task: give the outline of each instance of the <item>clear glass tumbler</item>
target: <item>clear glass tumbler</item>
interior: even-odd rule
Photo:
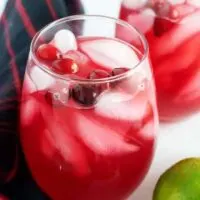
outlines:
[[[200,111],[200,58],[199,54],[200,34],[200,28],[199,24],[200,16],[200,1],[196,0],[123,0],[121,8],[120,18],[126,21],[140,30],[146,37],[149,43],[150,53],[155,79],[157,92],[159,116],[162,121],[175,121],[180,120],[193,114]],[[127,38],[127,33],[120,30],[120,35]]]
[[[64,18],[49,24],[36,35],[32,42],[26,70],[21,103],[21,116],[20,125],[22,146],[30,169],[34,178],[43,191],[55,200],[123,200],[133,192],[148,172],[154,153],[158,120],[154,86],[154,82],[148,57],[148,46],[144,36],[133,27],[124,21],[102,16],[94,16],[78,15]],[[127,34],[131,34],[135,45],[131,45],[117,36],[116,30],[121,27]],[[68,48],[72,43],[77,45],[72,49]],[[61,52],[58,46],[65,50]]]

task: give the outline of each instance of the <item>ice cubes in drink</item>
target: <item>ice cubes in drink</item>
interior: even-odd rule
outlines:
[[[188,0],[188,2],[187,0],[188,4],[190,4],[194,6],[195,7],[200,7],[200,1],[198,0]]]
[[[140,92],[135,95],[126,93],[122,90],[121,92],[119,91],[113,92],[115,91],[109,91],[106,93],[104,93],[97,103],[95,111],[97,114],[107,118],[125,121],[134,122],[140,121],[145,115],[147,111],[148,103],[147,97],[145,92]],[[130,106],[132,109],[132,111],[130,111]]]
[[[126,8],[133,9],[139,9],[145,6],[146,3],[147,5],[148,0],[124,0],[123,3],[123,4]]]
[[[154,23],[155,16],[155,12],[152,9],[148,8],[141,11],[141,13],[133,12],[128,15],[127,20],[129,23],[135,27],[137,27],[141,32],[145,34],[146,33],[151,29]]]
[[[88,119],[83,115],[78,115],[77,118],[77,127],[80,131],[79,132],[79,136],[80,138],[85,144],[91,150],[96,154],[106,156],[122,156],[122,155],[131,153],[139,151],[140,147],[136,145],[127,143],[123,140],[123,136],[119,135],[120,134],[116,132],[110,128],[105,126],[102,123],[101,125],[96,122],[98,121],[92,121]],[[90,127],[90,130],[89,130],[84,127]]]
[[[55,80],[55,78],[40,68],[41,67],[36,66],[32,66],[30,69],[30,78],[38,90],[43,90],[48,88],[52,85],[54,84]]]
[[[185,0],[168,0],[168,2],[172,5],[180,4],[184,4],[185,2]]]
[[[52,44],[53,43],[63,54],[69,51],[70,50],[76,50],[77,48],[77,44],[76,39],[74,35],[70,30],[64,29],[59,31],[55,34]]]
[[[183,18],[180,22],[175,24],[175,25],[168,33],[163,35],[162,37],[157,40],[154,41],[154,45],[151,46],[152,53],[159,57],[162,56],[172,53],[183,43],[187,40],[192,37],[200,31],[200,27],[198,24],[198,23],[200,19],[200,11],[197,11],[192,14]],[[162,43],[162,47],[161,49],[161,45]]]
[[[125,44],[120,41],[107,39],[101,39],[95,40],[96,39],[92,40],[85,41],[80,44],[80,48],[91,60],[99,65],[104,66],[105,66],[111,69],[124,66],[130,68],[131,68],[139,63],[139,59],[137,54],[135,52],[129,45]]]

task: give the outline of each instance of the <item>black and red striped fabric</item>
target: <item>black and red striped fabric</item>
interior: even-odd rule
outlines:
[[[19,104],[25,69],[31,41],[36,32],[49,23],[57,19],[70,15],[83,13],[82,4],[77,0],[0,0],[1,1],[6,1],[6,6],[0,18],[0,195],[2,194],[13,200],[42,200],[49,199],[38,188],[31,176],[27,168],[24,159],[23,153],[20,146],[18,129],[19,111]]]

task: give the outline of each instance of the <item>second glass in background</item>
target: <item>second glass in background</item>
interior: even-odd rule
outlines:
[[[200,1],[186,0],[179,1],[171,0],[124,0],[122,3],[120,17],[128,22],[132,25],[136,26],[140,31],[144,33],[149,43],[151,60],[152,61],[155,78],[157,91],[158,107],[161,121],[174,121],[179,120],[200,110],[200,55],[199,51],[200,43],[200,28],[199,24],[200,18]],[[125,34],[122,29],[118,29],[118,35],[131,43],[132,43],[130,35]]]

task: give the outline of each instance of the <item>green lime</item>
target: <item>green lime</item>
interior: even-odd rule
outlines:
[[[189,158],[179,162],[166,171],[159,179],[155,188],[153,196],[153,200],[200,200],[200,158]]]

